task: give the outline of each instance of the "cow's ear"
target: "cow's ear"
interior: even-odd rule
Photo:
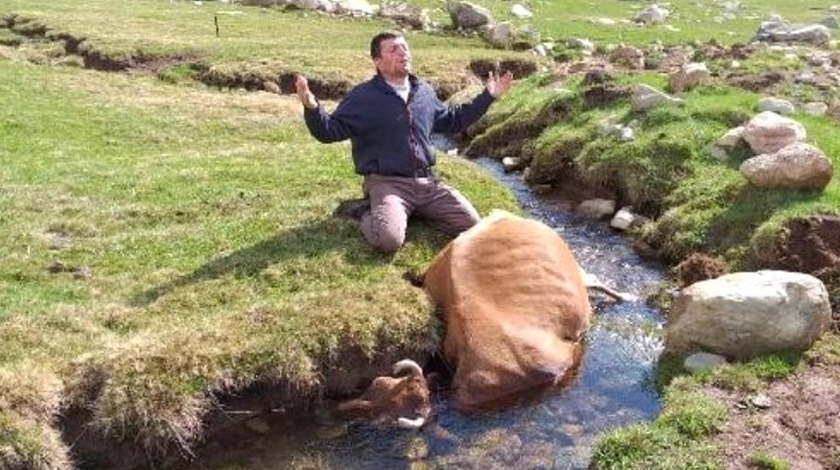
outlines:
[[[339,404],[337,408],[339,412],[349,416],[358,417],[368,416],[373,410],[373,406],[370,401],[362,399],[352,399]]]

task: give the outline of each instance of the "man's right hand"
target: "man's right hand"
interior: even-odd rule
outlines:
[[[295,80],[295,85],[297,94],[301,102],[306,108],[313,109],[317,108],[318,104],[313,93],[310,91],[307,80],[304,76],[297,74]]]

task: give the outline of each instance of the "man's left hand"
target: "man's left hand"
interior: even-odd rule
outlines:
[[[487,90],[494,98],[498,98],[508,92],[511,86],[513,79],[513,73],[509,70],[504,73],[505,74],[499,75],[491,71],[488,75],[488,79],[486,85]]]

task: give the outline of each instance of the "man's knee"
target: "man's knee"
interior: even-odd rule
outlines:
[[[376,236],[368,240],[374,248],[383,253],[392,253],[397,251],[403,244],[405,240],[405,233],[398,233],[391,231],[384,231],[376,234]]]
[[[379,251],[386,253],[392,253],[398,250],[403,244],[405,240],[405,233],[406,225],[405,221],[384,217],[380,214],[379,216],[372,216],[366,219],[362,225],[362,230],[367,241],[372,246]]]

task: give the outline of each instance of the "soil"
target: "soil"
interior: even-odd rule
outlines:
[[[777,241],[769,259],[765,261],[768,267],[781,268],[793,271],[810,273],[826,282],[840,277],[840,216],[821,216],[793,220],[787,225],[784,236]]]
[[[763,468],[751,461],[762,454],[788,464],[790,470],[840,470],[840,366],[816,365],[805,369],[792,378],[772,383],[758,394],[752,393],[741,393],[712,388],[705,391],[727,405],[730,411],[730,417],[723,431],[715,437],[715,443],[723,450],[722,459],[724,468],[731,470]]]
[[[702,253],[694,253],[681,262],[673,269],[673,273],[676,279],[678,285],[682,288],[703,280],[712,279],[724,274],[726,267],[723,261]]]

